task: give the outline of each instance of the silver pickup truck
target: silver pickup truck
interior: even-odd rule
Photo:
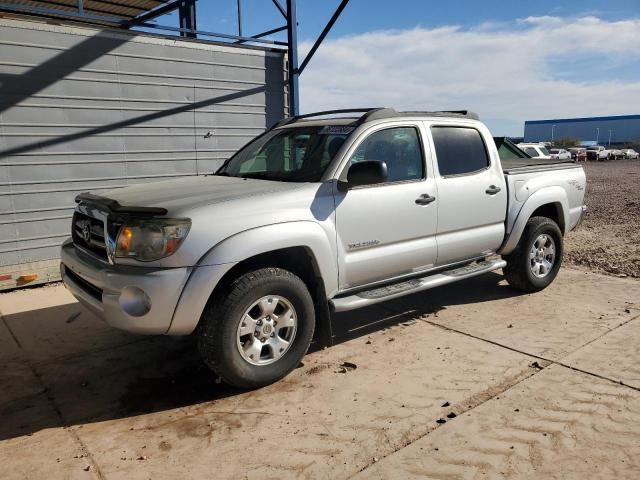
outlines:
[[[133,186],[107,192],[104,196],[81,193],[72,222],[72,235],[61,247],[61,271],[64,284],[80,301],[114,327],[145,334],[197,335],[199,352],[206,364],[229,384],[250,389],[276,381],[291,371],[305,354],[316,330],[330,341],[333,313],[348,311],[501,269],[511,286],[531,293],[551,284],[560,268],[564,235],[577,226],[584,213],[585,173],[573,162],[556,163],[528,158],[502,161],[489,130],[469,112],[396,112],[393,108],[327,112],[288,118],[249,143],[224,163],[215,174]]]

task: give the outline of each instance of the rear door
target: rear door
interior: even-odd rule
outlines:
[[[438,223],[437,233],[438,255],[438,265],[444,265],[492,253],[498,249],[504,239],[507,202],[507,189],[496,149],[489,150],[485,138],[490,138],[488,131],[485,135],[476,126],[432,124],[429,128],[433,145],[434,167],[436,171]]]
[[[422,122],[416,121],[406,123],[374,126],[361,135],[347,153],[348,162],[343,168],[340,178],[346,178],[346,172],[352,163],[367,160],[380,160],[386,162],[389,174],[388,182],[351,188],[347,191],[335,190],[337,235],[340,287],[344,289],[417,272],[433,267],[436,261],[437,251],[435,238],[437,225],[437,199],[435,193],[436,187],[433,172],[426,162],[422,139],[426,133]]]

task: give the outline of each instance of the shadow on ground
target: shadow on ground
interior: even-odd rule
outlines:
[[[21,346],[17,357],[5,361],[0,374],[0,390],[4,392],[0,401],[0,441],[31,434],[46,428],[80,425],[84,423],[119,419],[198,404],[245,393],[219,382],[197,356],[195,338],[145,337],[126,335],[104,327],[100,321],[75,303],[6,316],[5,321]],[[421,315],[434,314],[451,305],[476,303],[511,297],[520,294],[504,284],[502,276],[495,273],[364,309],[337,315],[334,321],[335,343],[342,343],[384,328],[400,324]],[[30,326],[22,332],[37,332],[27,339],[15,334],[17,326]],[[310,351],[322,348],[315,341]],[[69,350],[69,342],[82,348]]]

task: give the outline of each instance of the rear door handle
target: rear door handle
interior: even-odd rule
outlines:
[[[501,190],[501,188],[494,185],[490,185],[485,191],[486,193],[490,195],[494,195],[500,192]]]
[[[422,194],[419,198],[415,200],[415,203],[419,205],[427,205],[435,201],[437,197],[431,196],[428,194]]]

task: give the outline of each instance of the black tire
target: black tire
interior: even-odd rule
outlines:
[[[283,378],[297,366],[306,353],[312,339],[315,327],[315,313],[313,300],[304,282],[291,272],[278,268],[263,268],[243,275],[236,279],[220,294],[209,302],[203,313],[197,333],[199,353],[204,362],[227,383],[236,387],[250,389],[267,385]],[[283,355],[273,363],[266,365],[255,365],[248,362],[240,353],[237,342],[238,329],[244,313],[260,298],[276,294],[288,300],[295,310],[297,318],[296,332],[291,344]]]
[[[531,217],[527,223],[520,240],[514,251],[505,257],[507,265],[503,270],[505,277],[510,285],[525,292],[536,292],[542,290],[553,282],[561,266],[563,249],[563,237],[559,226],[552,220],[546,217]],[[533,273],[529,254],[536,240],[543,234],[550,236],[555,244],[555,257],[553,265],[547,274],[543,277],[538,277]]]

